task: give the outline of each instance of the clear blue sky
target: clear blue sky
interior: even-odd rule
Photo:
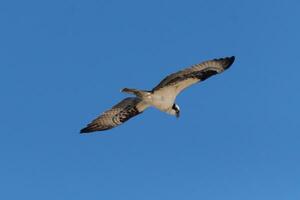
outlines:
[[[282,1],[272,0],[240,1],[236,0],[220,1],[168,1],[162,0],[140,1],[80,1],[76,0],[28,1],[13,0],[0,2],[0,89],[1,93],[0,116],[1,129],[0,152],[0,199],[84,200],[88,199],[123,200],[183,200],[217,200],[221,199],[236,200],[300,200],[300,138],[299,119],[300,85],[299,81],[300,65],[299,53],[300,39],[300,1]],[[117,128],[85,136],[79,134],[79,130],[100,113],[125,97],[119,90],[124,87],[150,89],[168,74],[201,61],[232,55],[236,55],[236,61],[230,70],[188,89],[176,99],[181,108],[181,118],[177,119],[153,109]]]

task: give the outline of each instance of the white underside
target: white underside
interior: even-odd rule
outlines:
[[[158,90],[154,91],[154,93],[148,93],[147,95],[143,96],[143,104],[145,110],[148,106],[152,106],[166,113],[174,115],[174,111],[172,107],[175,102],[176,96],[183,90],[187,87],[199,81],[200,80],[196,79],[191,78],[183,81],[179,82],[181,84],[176,84],[172,86],[165,87]]]
[[[143,100],[148,104],[164,112],[168,112],[172,107],[175,101],[176,96],[175,92],[170,90],[171,89],[166,90],[162,89],[163,90],[156,91],[153,93],[146,96]]]

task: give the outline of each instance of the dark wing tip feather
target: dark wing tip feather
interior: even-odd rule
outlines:
[[[89,133],[97,131],[103,131],[113,128],[111,125],[111,127],[109,126],[105,126],[98,123],[97,121],[98,117],[97,119],[90,123],[84,128],[80,130],[81,135],[83,133]]]
[[[84,128],[80,130],[80,134],[92,132],[92,131],[89,127],[85,127],[87,128]]]
[[[235,56],[230,56],[232,57],[228,57],[224,59],[225,61],[224,65],[225,63],[224,70],[225,70],[229,68],[230,68],[230,66],[234,63],[235,59]]]
[[[84,133],[88,133],[89,132],[87,127],[85,128],[84,128],[80,130],[80,134]]]
[[[92,127],[87,126],[89,127],[86,127],[80,130],[80,134],[90,133],[93,132],[98,131],[102,131],[110,129],[111,128],[105,128],[101,129]]]

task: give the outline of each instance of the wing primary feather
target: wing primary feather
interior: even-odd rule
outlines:
[[[92,126],[88,126],[80,130],[80,132],[81,134],[88,133],[96,131],[102,131],[111,129],[109,128],[101,128],[100,130],[100,127],[91,125]]]
[[[157,86],[152,89],[152,92],[163,88],[168,86],[172,86],[178,84],[180,85],[180,83],[188,79],[197,79],[200,81],[206,80],[208,78],[214,75],[222,72],[230,67],[233,63],[235,59],[234,55],[231,57],[222,58],[218,59],[215,59],[203,62],[199,64],[197,64],[185,69],[172,74],[164,78]],[[192,84],[196,82],[191,82],[191,84]]]
[[[108,130],[122,124],[133,117],[139,115],[137,114],[141,114],[146,107],[139,109],[139,105],[142,105],[142,100],[136,97],[128,97],[130,98],[126,98],[116,105],[102,114],[90,123],[85,128],[81,129],[80,133],[88,133],[96,131],[101,131]]]

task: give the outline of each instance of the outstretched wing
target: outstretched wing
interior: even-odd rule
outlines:
[[[131,118],[143,112],[148,106],[147,104],[146,104],[140,99],[136,97],[130,97],[124,99],[116,105],[109,110],[108,110],[103,113],[84,128],[79,132],[82,133],[87,133],[97,131],[101,131],[110,129],[122,124]]]
[[[231,66],[235,59],[234,55],[233,57],[228,57],[219,59],[209,60],[211,61],[206,61],[202,63],[194,65],[190,67],[180,71],[172,74],[163,79],[152,91],[154,92],[155,91],[168,89],[174,89],[174,94],[175,96],[183,90],[191,85],[196,83],[200,81],[203,81],[210,77],[214,75],[222,72],[227,69]]]

